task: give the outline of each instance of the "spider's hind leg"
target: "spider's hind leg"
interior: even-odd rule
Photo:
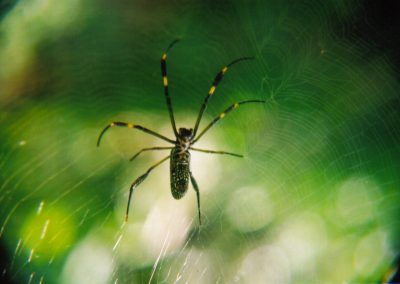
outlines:
[[[200,201],[200,194],[198,185],[191,171],[190,172],[190,179],[194,189],[196,191],[197,199],[198,215],[199,219],[199,223],[201,226],[201,218]]]
[[[129,211],[130,207],[130,201],[132,196],[133,190],[145,180],[152,170],[158,166],[162,163],[170,158],[170,155],[167,156],[149,168],[146,173],[137,178],[132,184],[130,188],[129,193],[127,208],[125,218],[125,222],[129,221],[128,220]]]

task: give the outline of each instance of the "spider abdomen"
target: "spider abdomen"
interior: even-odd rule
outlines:
[[[187,191],[189,182],[190,162],[190,152],[181,149],[183,148],[177,146],[171,150],[170,163],[170,177],[171,191],[172,195],[175,199],[179,199],[183,197]]]

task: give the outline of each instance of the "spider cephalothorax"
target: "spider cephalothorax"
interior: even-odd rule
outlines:
[[[241,155],[223,151],[205,150],[192,147],[213,125],[223,118],[229,113],[243,104],[252,103],[266,103],[262,100],[248,100],[235,103],[230,106],[221,113],[215,118],[197,135],[197,131],[203,114],[207,106],[209,100],[214,93],[218,85],[230,66],[240,61],[251,59],[250,57],[243,57],[233,61],[221,69],[221,71],[217,74],[207,95],[204,100],[197,118],[194,129],[190,128],[179,128],[179,132],[177,131],[168,88],[167,70],[166,66],[167,52],[179,40],[175,40],[170,44],[165,53],[162,54],[161,61],[161,71],[165,97],[172,127],[175,136],[175,140],[166,137],[156,132],[139,125],[123,122],[113,122],[106,126],[100,134],[97,143],[99,147],[102,136],[110,127],[117,126],[137,129],[166,141],[174,145],[171,147],[157,147],[145,148],[136,153],[130,160],[134,159],[141,153],[145,151],[158,150],[171,150],[170,154],[149,168],[147,172],[137,178],[132,184],[130,188],[125,219],[127,222],[131,197],[134,189],[145,180],[152,170],[165,161],[170,159],[170,179],[171,191],[174,198],[179,199],[183,197],[188,189],[189,178],[197,195],[198,217],[201,225],[200,198],[200,194],[198,185],[190,169],[190,150],[206,153],[217,154],[225,154],[238,157],[244,157]]]
[[[190,129],[184,128],[179,128],[179,139],[180,139],[184,141],[188,141],[192,140],[193,136],[193,130],[191,127]]]

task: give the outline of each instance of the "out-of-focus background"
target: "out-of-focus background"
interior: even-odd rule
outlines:
[[[398,33],[399,27],[395,7],[388,1],[221,1],[147,1],[7,0],[0,3],[0,283],[243,283],[376,282],[387,276],[399,250],[400,122]],[[143,125],[173,139],[163,93],[159,62],[162,52],[176,37],[182,40],[169,52],[168,65],[170,91],[178,127],[193,127],[198,111],[216,73],[227,63],[241,56],[255,56],[257,60],[242,62],[230,68],[211,100],[202,123],[202,127],[233,102],[249,99],[266,99],[266,105],[245,105],[229,115],[205,135],[197,147],[243,153],[245,159],[192,152],[192,171],[200,187],[203,225],[198,225],[195,192],[190,188],[186,197],[177,201],[170,194],[168,162],[155,169],[133,196],[129,222],[123,223],[130,183],[168,153],[162,151],[144,153],[131,163],[127,160],[142,147],[168,146],[161,140],[136,130],[113,128],[104,137],[101,147],[95,147],[100,130],[114,119]]]

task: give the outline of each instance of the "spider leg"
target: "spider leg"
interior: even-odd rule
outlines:
[[[162,163],[170,158],[170,155],[169,155],[158,162],[149,168],[146,173],[137,178],[132,184],[130,188],[129,193],[127,208],[125,218],[125,222],[129,221],[128,220],[129,211],[130,207],[130,201],[132,196],[133,190],[145,180],[152,170],[158,166]]]
[[[229,113],[233,110],[238,108],[240,105],[248,103],[264,103],[267,101],[261,100],[245,100],[247,101],[243,101],[233,104],[226,109],[221,113],[206,126],[194,140],[193,140],[191,144],[193,144],[197,141],[216,123],[220,120],[222,119]]]
[[[189,171],[190,175],[191,182],[195,191],[196,191],[197,199],[198,215],[199,219],[199,223],[201,226],[201,218],[200,201],[200,194],[198,185],[191,171],[190,172]]]
[[[235,60],[229,63],[229,64],[222,68],[220,72],[216,75],[207,95],[205,98],[201,108],[195,124],[193,135],[195,137],[202,117],[205,110],[208,104],[208,102],[210,98],[214,93],[218,85],[227,71],[229,67],[241,61],[246,60],[255,59],[252,57],[243,57]]]
[[[144,132],[162,139],[170,143],[176,144],[174,143],[176,142],[166,137],[151,130],[141,126],[130,123],[122,122],[112,122],[103,129],[100,134],[97,141],[97,145],[99,148],[102,137],[109,128],[116,126],[121,127],[134,128]]]
[[[166,65],[167,53],[179,40],[180,39],[176,39],[169,45],[166,51],[162,54],[161,61],[161,71],[164,89],[165,99],[166,97],[166,102],[172,126],[175,136],[178,137],[178,133],[176,127],[173,111],[172,106],[171,99],[169,95],[168,86],[167,69]]]
[[[188,149],[192,150],[206,153],[215,154],[224,154],[243,158],[243,155],[224,151],[216,151],[212,150],[200,149],[191,147]]]
[[[134,160],[138,155],[145,151],[158,150],[163,150],[172,149],[175,147],[152,147],[150,148],[144,148],[138,152],[133,156],[130,159],[130,161]]]

